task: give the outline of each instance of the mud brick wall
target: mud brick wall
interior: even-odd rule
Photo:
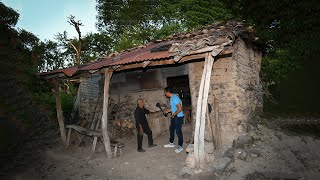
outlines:
[[[251,115],[262,108],[262,89],[259,76],[261,60],[261,54],[255,51],[249,46],[245,44],[243,40],[238,39],[233,46],[234,50],[232,57],[220,58],[214,61],[209,93],[208,102],[213,106],[214,97],[215,97],[218,105],[218,117],[221,125],[223,149],[225,149],[231,146],[234,139],[247,132],[247,123],[250,119]],[[192,116],[194,123],[195,119],[196,105],[204,63],[205,62],[197,62],[195,63],[189,64],[189,71],[190,87],[192,99],[192,106],[194,110]],[[209,133],[208,128],[205,131],[205,140],[212,141],[211,135]],[[212,123],[215,119],[214,112],[211,112],[210,117]]]

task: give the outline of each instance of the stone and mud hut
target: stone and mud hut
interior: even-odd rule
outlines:
[[[64,119],[59,94],[61,82],[72,79],[80,82],[76,107],[80,120],[90,125],[93,119],[101,120],[101,128],[102,136],[108,157],[111,157],[110,137],[117,136],[117,132],[127,130],[127,136],[134,136],[134,120],[133,113],[136,106],[136,100],[141,97],[145,100],[147,108],[159,112],[148,116],[149,124],[155,137],[160,135],[168,130],[170,116],[166,118],[155,104],[159,102],[163,108],[168,107],[168,100],[163,94],[163,88],[167,86],[173,86],[177,94],[182,98],[185,115],[185,124],[189,124],[193,128],[192,139],[196,167],[203,168],[206,154],[204,145],[210,143],[216,151],[224,151],[231,147],[235,139],[246,134],[248,130],[248,124],[253,115],[261,110],[263,103],[261,81],[259,77],[262,55],[259,49],[258,38],[254,36],[254,31],[252,27],[236,21],[220,22],[189,32],[174,35],[162,40],[158,40],[123,51],[110,54],[99,58],[89,64],[63,69],[40,73],[39,77],[52,81],[55,85],[54,93],[56,98],[57,111],[62,141],[66,144],[67,138]]]

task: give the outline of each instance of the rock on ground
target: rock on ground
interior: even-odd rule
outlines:
[[[230,164],[233,161],[229,158],[227,157],[223,157],[219,159],[217,159],[214,163],[213,168],[214,172],[218,175],[221,175],[224,171]]]

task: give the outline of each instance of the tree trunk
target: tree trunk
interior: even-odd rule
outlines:
[[[110,139],[108,133],[108,114],[109,96],[109,87],[112,74],[112,73],[113,72],[106,68],[105,70],[104,89],[103,109],[102,122],[102,131],[104,142],[104,144],[108,158],[111,158],[112,156],[111,148],[110,143]]]
[[[66,134],[65,129],[64,118],[61,103],[60,89],[60,85],[59,80],[54,79],[53,81],[54,85],[53,93],[54,93],[56,103],[56,107],[57,115],[59,126],[61,137],[61,138],[63,145],[66,145]]]

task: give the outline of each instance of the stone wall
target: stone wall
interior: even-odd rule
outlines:
[[[150,70],[149,70],[143,74],[149,76],[147,82],[140,79],[139,81],[135,81],[129,78],[126,78],[126,75],[133,75],[138,74],[143,72],[139,71],[133,71],[124,73],[113,74],[110,94],[111,100],[111,104],[115,105],[111,115],[111,121],[115,119],[120,120],[126,120],[135,123],[134,114],[137,104],[136,102],[138,98],[144,99],[146,108],[152,111],[159,111],[153,114],[147,115],[149,125],[153,132],[153,136],[155,137],[169,130],[169,118],[164,116],[158,107],[155,106],[158,101],[165,110],[169,104],[169,99],[165,97],[163,89],[167,85],[166,79],[169,77],[174,77],[188,74],[188,70],[187,65],[180,65],[178,66],[167,66]],[[150,89],[144,89],[145,87],[141,86],[142,81]],[[121,83],[118,88],[117,86],[119,82]]]
[[[160,110],[157,106],[156,108],[156,103],[159,102],[163,108],[164,109],[165,109],[167,104],[168,104],[168,99],[165,97],[162,89],[157,90],[149,91],[132,92],[124,95],[120,94],[120,109],[115,108],[113,112],[113,120],[114,118],[126,120],[133,122],[135,122],[134,116],[134,112],[137,106],[136,102],[138,98],[140,98],[144,99],[145,103],[145,107],[151,111],[160,111]],[[169,124],[169,120],[167,117],[163,116],[162,112],[158,112],[147,115],[148,122],[150,127],[153,132],[153,136],[155,137],[163,133],[168,130]],[[118,95],[116,94],[111,94],[111,101],[116,104],[118,103]],[[116,115],[117,111],[119,113]]]
[[[233,46],[234,50],[232,57],[220,58],[214,61],[210,89],[208,99],[208,103],[213,106],[214,97],[215,97],[218,105],[218,117],[221,125],[223,149],[226,149],[232,146],[232,142],[240,135],[245,134],[247,130],[247,123],[250,119],[251,115],[257,110],[262,108],[262,96],[261,85],[259,76],[261,60],[261,54],[253,50],[240,39],[238,39]],[[190,87],[192,99],[192,107],[194,110],[192,116],[194,123],[195,119],[196,105],[201,78],[204,64],[204,61],[189,64],[189,71]],[[205,136],[205,140],[212,141],[212,139],[206,125]],[[212,111],[210,115],[211,122],[213,122],[215,117]]]

